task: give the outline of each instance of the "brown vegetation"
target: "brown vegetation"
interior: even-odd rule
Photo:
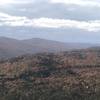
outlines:
[[[50,53],[31,55],[22,56],[6,60],[1,60],[0,63],[0,100],[100,100],[100,51],[98,50],[77,50],[75,51],[65,52],[56,54]]]

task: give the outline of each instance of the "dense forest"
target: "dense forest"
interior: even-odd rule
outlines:
[[[70,51],[58,53],[43,53],[31,55],[25,55],[5,60],[3,59],[0,60],[0,100],[100,100],[100,49],[96,48],[97,49],[92,49],[78,50]]]

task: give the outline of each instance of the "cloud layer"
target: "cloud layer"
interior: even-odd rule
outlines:
[[[62,3],[68,5],[73,5],[82,6],[95,7],[93,6],[97,7],[100,7],[100,1],[94,0],[50,0],[51,3]]]
[[[0,26],[8,26],[15,27],[19,26],[17,27],[21,26],[32,27],[36,27],[51,28],[73,28],[80,29],[88,31],[94,31],[92,32],[100,31],[100,20],[88,21],[81,21],[75,20],[65,19],[61,19],[45,18],[31,18],[31,19],[26,17],[14,16],[9,15],[4,13],[0,13]]]
[[[2,6],[3,5],[16,4],[26,4],[34,2],[34,0],[29,0],[31,1],[25,0],[20,1],[22,0],[0,0],[0,5]]]

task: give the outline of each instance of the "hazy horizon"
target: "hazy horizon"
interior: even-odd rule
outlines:
[[[4,36],[0,36],[0,39],[4,39],[2,38],[8,39],[6,38],[11,39],[13,39],[21,41],[26,40],[36,39],[36,40],[40,39],[41,40],[45,40],[55,42],[66,43],[70,43],[75,44],[73,43],[78,44],[94,44],[94,46],[97,45],[99,46],[100,43],[95,43],[83,42],[76,42],[68,41],[64,41],[52,39],[43,38],[35,37],[27,38],[21,39],[14,37]]]

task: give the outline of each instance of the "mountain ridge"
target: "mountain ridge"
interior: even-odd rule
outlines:
[[[76,49],[84,49],[92,47],[99,46],[94,44],[80,43],[66,43],[52,40],[48,40],[39,38],[34,38],[30,39],[20,40],[15,39],[6,37],[0,37],[0,58],[13,57],[22,55],[27,54],[43,53],[44,52],[59,52],[71,50]]]

